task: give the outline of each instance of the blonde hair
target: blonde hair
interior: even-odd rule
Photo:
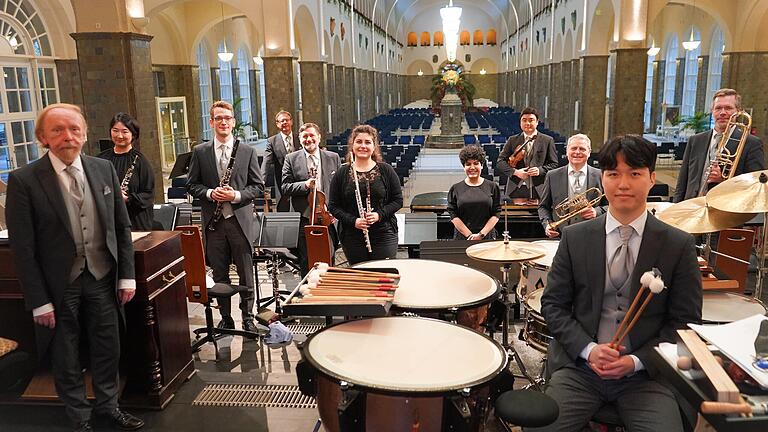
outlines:
[[[212,104],[209,112],[211,117],[213,117],[214,109],[217,108],[221,108],[226,109],[233,113],[234,116],[234,113],[235,115],[233,106],[228,102],[219,100],[221,101],[217,101]]]
[[[87,136],[87,124],[81,109],[76,105],[65,103],[57,103],[49,105],[40,112],[35,122],[35,135],[37,139],[44,148],[48,148],[48,145],[44,143],[42,139],[45,127],[45,121],[50,112],[55,109],[59,109],[71,111],[77,114],[82,121],[83,129],[83,135]]]
[[[735,102],[736,108],[740,110],[742,106],[742,102],[740,94],[736,90],[728,88],[722,88],[718,90],[713,94],[712,102],[714,107],[714,102],[716,98],[721,97],[731,96],[735,96]]]

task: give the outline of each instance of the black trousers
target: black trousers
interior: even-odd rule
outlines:
[[[115,280],[112,272],[100,280],[96,280],[86,268],[78,278],[66,288],[60,308],[55,310],[55,325],[52,346],[52,361],[55,385],[59,397],[64,403],[67,414],[73,422],[82,422],[91,418],[92,407],[86,398],[84,381],[80,356],[80,338],[85,336],[88,342],[90,357],[90,365],[96,402],[93,408],[97,413],[107,413],[117,408],[118,398],[118,375],[120,351],[119,332],[119,314],[114,286]]]
[[[353,226],[345,226],[341,236],[341,245],[349,264],[352,265],[362,262],[374,260],[391,259],[396,258],[398,243],[398,236],[396,231],[389,226],[383,229],[369,231],[369,236],[371,244],[372,252],[368,252],[366,246],[362,232]]]
[[[213,276],[214,282],[219,283],[231,284],[229,273],[231,263],[235,264],[240,285],[247,286],[248,290],[240,293],[240,307],[243,321],[253,320],[253,308],[255,296],[253,262],[252,257],[253,247],[243,232],[235,216],[228,218],[221,218],[217,223],[214,231],[207,230],[205,234],[206,238],[205,249],[207,263],[213,270]],[[219,299],[220,312],[223,317],[231,316],[231,297]]]

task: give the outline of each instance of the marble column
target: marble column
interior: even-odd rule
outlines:
[[[728,53],[723,55],[723,70],[721,88],[732,88],[739,92],[742,97],[742,107],[752,112],[752,126],[766,144],[766,140],[768,117],[766,111],[768,107],[768,80],[762,79],[762,77],[768,76],[768,52],[740,52],[738,53]]]
[[[262,104],[261,97],[262,91],[260,85],[260,80],[263,73],[261,70],[255,69],[251,69],[249,72],[251,83],[251,99],[252,121],[255,124],[254,129],[258,130],[261,137],[266,137],[267,131],[262,127],[263,121]]]
[[[660,123],[662,114],[662,107],[664,99],[664,85],[666,65],[666,60],[658,60],[653,62],[653,77],[650,120],[650,133],[655,133],[657,127]]]
[[[613,51],[616,55],[612,73],[612,99],[611,120],[609,126],[609,137],[626,134],[642,134],[646,74],[637,72],[647,70],[647,48],[632,48],[630,49],[617,49]]]
[[[580,131],[590,137],[592,144],[593,151],[598,151],[606,140],[605,133],[605,118],[606,92],[609,56],[585,56],[580,59],[581,90],[579,100]]]
[[[334,76],[335,82],[335,103],[333,106],[333,110],[336,114],[334,124],[335,133],[339,133],[343,131],[347,128],[347,110],[351,109],[347,101],[347,94],[350,90],[346,84],[344,67],[338,65],[334,67],[335,72]]]
[[[268,132],[268,136],[279,132],[274,121],[270,121],[278,111],[284,110],[292,114],[294,121],[297,121],[298,100],[298,86],[296,81],[297,60],[293,57],[263,57],[263,65],[265,77],[265,89]]]
[[[217,67],[210,67],[211,84],[211,88],[210,86],[212,96],[212,100],[215,101],[221,100],[221,90],[220,69]]]
[[[711,103],[707,99],[707,92],[709,72],[709,55],[698,56],[698,72],[697,77],[696,100],[694,108],[694,112],[708,112],[711,108]]]
[[[328,128],[326,90],[327,71],[325,62],[319,61],[300,61],[303,121],[317,124],[320,128],[320,133],[325,137],[325,132]]]
[[[675,89],[675,105],[682,105],[683,101],[683,97],[684,85],[685,77],[686,65],[685,57],[676,59],[676,66]]]

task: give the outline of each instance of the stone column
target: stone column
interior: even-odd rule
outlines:
[[[722,82],[721,87],[733,88],[739,92],[742,97],[742,107],[752,112],[752,126],[765,144],[768,119],[766,112],[768,108],[768,81],[756,78],[768,76],[768,52],[741,52],[724,55]]]
[[[285,110],[292,114],[296,122],[298,90],[295,71],[296,71],[297,61],[295,57],[264,57],[265,88],[268,131],[268,135],[272,135],[278,132],[277,128],[274,122],[268,120],[273,118],[278,111]]]
[[[551,65],[551,85],[550,89],[549,122],[551,128],[560,132],[564,132],[565,121],[564,116],[566,113],[567,95],[564,89],[566,89],[563,84],[563,62],[558,62]]]
[[[211,83],[211,89],[212,99],[215,103],[215,101],[221,100],[220,69],[217,67],[210,67]]]
[[[326,91],[327,71],[325,62],[319,61],[300,61],[300,68],[301,74],[302,104],[303,116],[304,122],[309,122],[316,123],[320,128],[320,132],[324,137],[328,128]]]
[[[698,56],[698,74],[697,79],[696,100],[694,108],[694,112],[708,112],[711,108],[711,103],[707,99],[707,92],[709,69],[709,55]]]
[[[150,52],[150,42],[153,36],[131,33],[73,33],[77,51],[77,67],[82,93],[82,104],[89,127],[85,153],[93,155],[98,153],[98,139],[110,137],[109,123],[114,114],[120,111],[127,112],[137,119],[142,128],[141,140],[137,147],[149,160],[155,173],[155,196],[157,201],[162,201],[164,193],[161,151],[161,144],[158,140],[154,85]],[[115,57],[122,61],[113,61]],[[74,68],[69,68],[71,75]],[[74,91],[71,96],[75,99]]]
[[[345,112],[346,116],[345,121],[343,125],[344,129],[350,128],[357,123],[357,101],[356,96],[358,93],[358,88],[355,82],[355,68],[351,67],[343,67],[344,79],[347,90],[345,93],[345,102],[348,108]]]
[[[574,69],[573,63],[569,61],[565,61],[561,63],[561,74],[563,94],[561,99],[561,103],[563,108],[561,112],[561,118],[559,122],[561,129],[555,129],[564,134],[568,135],[568,132],[572,129],[573,121],[573,115],[572,102],[575,97],[572,90],[575,82],[579,80],[579,68]]]
[[[61,102],[83,106],[83,98],[80,73],[79,70],[78,59],[72,60],[55,60],[56,69],[58,81],[59,97]]]
[[[685,57],[676,59],[676,65],[675,88],[675,98],[674,105],[682,105],[683,101],[683,96],[685,76],[686,64]]]
[[[580,103],[579,109],[580,123],[580,131],[591,138],[593,151],[598,151],[606,139],[604,135],[605,127],[605,116],[606,92],[609,56],[585,56],[580,59],[581,92],[579,97]]]
[[[567,114],[565,117],[567,123],[562,133],[563,133],[569,136],[577,132],[574,127],[575,121],[577,115],[575,111],[576,105],[576,101],[578,100],[581,106],[581,89],[584,84],[580,74],[581,64],[581,59],[577,58],[570,61],[571,67],[571,86],[565,88],[569,97],[568,100]]]
[[[263,117],[262,119],[260,78],[263,71],[252,68],[249,72],[252,85],[251,86],[251,106],[253,122],[255,126],[254,129],[258,130],[261,137],[266,136],[267,131],[262,129]]]
[[[347,94],[350,90],[346,84],[345,79],[344,67],[338,65],[334,67],[335,72],[334,76],[335,82],[335,99],[333,107],[334,117],[334,125],[335,133],[337,134],[345,130],[347,126],[347,115],[346,111],[350,108],[346,100]]]
[[[643,116],[646,74],[637,72],[647,70],[647,48],[627,48],[614,50],[616,57],[613,67],[611,120],[609,130],[609,137],[626,134],[643,134]]]
[[[657,127],[660,123],[662,112],[662,107],[664,99],[664,84],[666,64],[666,60],[658,60],[653,62],[653,77],[651,105],[650,133],[655,133]]]
[[[162,72],[165,78],[165,90],[158,95],[160,97],[185,97],[187,110],[186,116],[189,130],[187,132],[191,142],[199,142],[202,129],[200,114],[201,110],[200,102],[199,69],[197,65],[171,65],[155,64],[152,68],[156,71]]]
[[[327,79],[326,84],[327,106],[325,107],[326,111],[326,115],[328,118],[329,126],[326,130],[326,134],[331,135],[336,134],[337,129],[338,113],[336,108],[336,92],[335,69],[335,65],[328,63],[330,64],[326,64],[326,73]],[[330,114],[328,111],[328,104],[332,107]]]

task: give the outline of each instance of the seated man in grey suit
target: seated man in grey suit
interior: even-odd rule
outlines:
[[[566,227],[552,265],[542,299],[542,313],[554,339],[548,349],[547,369],[551,375],[545,392],[557,401],[560,411],[558,420],[543,431],[580,431],[604,404],[614,404],[628,430],[659,431],[680,431],[684,428],[674,392],[658,376],[650,357],[653,349],[661,342],[673,342],[676,330],[701,321],[702,290],[693,237],[658,220],[646,211],[646,198],[655,181],[656,146],[639,136],[626,135],[614,138],[601,149],[602,184],[610,205],[606,213],[592,220]],[[640,286],[641,274],[654,268],[658,269],[667,289],[654,296],[621,346],[614,348],[609,344]]]
[[[724,180],[720,165],[712,163],[715,158],[715,150],[724,133],[729,120],[733,114],[742,109],[741,97],[735,90],[724,88],[714,93],[712,104],[712,115],[715,121],[714,129],[700,133],[690,137],[685,149],[674,195],[673,201],[678,202],[705,194],[710,189]],[[763,144],[758,137],[751,135],[747,137],[741,157],[733,175],[737,175],[766,169],[765,165]],[[736,153],[736,140],[731,140],[726,147],[733,153]],[[706,172],[709,176],[704,179]],[[733,136],[739,138],[739,134]]]
[[[591,141],[587,135],[577,134],[569,138],[566,150],[568,165],[549,171],[545,178],[544,185],[538,209],[538,214],[546,233],[549,238],[554,238],[560,235],[558,230],[549,228],[550,223],[560,220],[560,216],[554,212],[554,207],[565,200],[594,187],[602,191],[601,174],[600,170],[587,164],[591,151]],[[592,219],[603,212],[602,207],[588,207],[577,216],[565,222],[560,226],[566,226],[584,220]],[[595,197],[591,194],[587,199]]]
[[[304,150],[294,152],[286,156],[282,176],[282,191],[285,196],[289,197],[294,210],[301,213],[299,240],[297,246],[302,275],[307,275],[309,268],[306,240],[304,236],[304,227],[310,223],[311,207],[308,201],[308,195],[311,188],[329,194],[331,179],[342,163],[338,154],[321,149],[319,145],[321,138],[320,129],[315,123],[305,123],[299,130],[299,137]],[[329,228],[330,246],[335,243],[336,231],[332,224]],[[314,172],[314,176],[310,175]]]

